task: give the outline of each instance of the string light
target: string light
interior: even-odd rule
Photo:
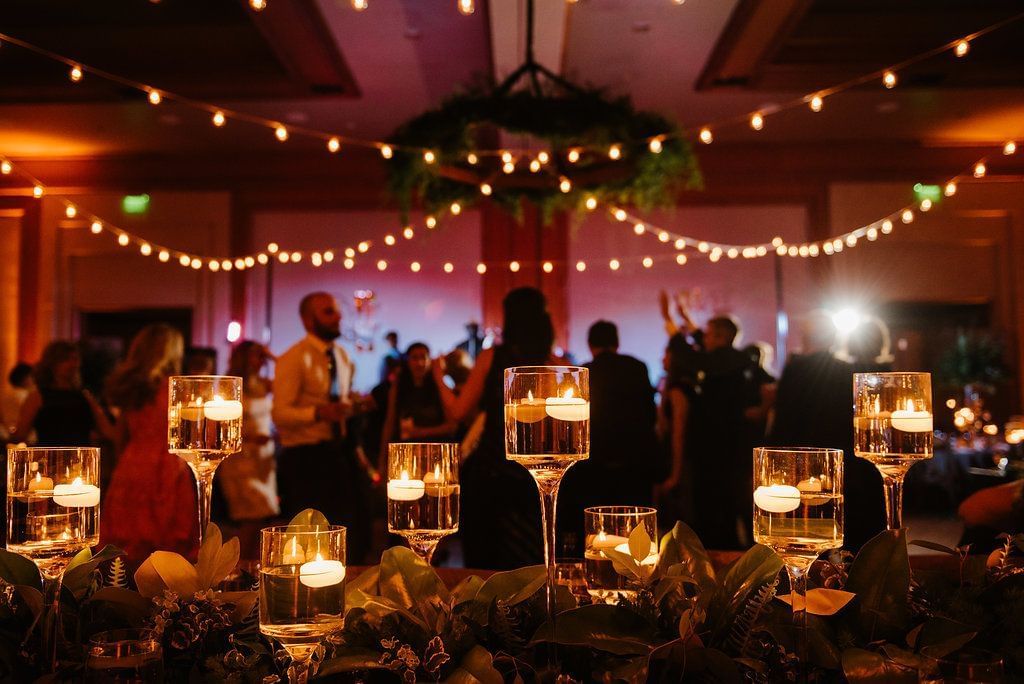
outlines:
[[[705,127],[700,130],[699,137],[700,141],[705,144],[711,144],[714,139],[712,132],[710,128]]]
[[[357,249],[359,253],[366,253],[369,249],[370,246],[368,241],[362,241],[357,245]]]
[[[235,260],[234,265],[237,270],[244,270],[246,267],[246,260],[240,257]]]
[[[458,216],[461,212],[462,208],[460,203],[454,202],[449,206],[450,213],[454,216]]]
[[[103,226],[101,222],[97,220],[92,222],[90,226],[90,230],[92,234],[97,235],[101,233],[103,229]]]
[[[887,89],[891,89],[895,87],[897,83],[897,77],[894,71],[888,70],[884,72],[882,81],[885,88]]]
[[[474,0],[458,0],[457,3],[458,9],[460,13],[467,16],[473,14],[475,10],[475,5]]]
[[[663,150],[663,144],[661,138],[656,137],[656,138],[651,139],[648,146],[650,151],[655,154],[660,154]]]
[[[647,256],[642,259],[642,263],[643,267],[648,269],[652,267],[654,263],[653,257]]]
[[[170,255],[169,251],[165,250],[160,250],[158,257],[159,261],[166,263],[170,260]]]
[[[72,66],[69,72],[69,77],[72,82],[77,83],[81,81],[84,75],[82,70],[80,66],[76,64]]]
[[[762,130],[764,125],[764,119],[762,114],[758,112],[753,114],[750,119],[749,125],[753,130],[758,131]]]
[[[919,207],[922,212],[927,212],[932,208],[933,204],[931,199],[925,198],[920,203]]]
[[[428,216],[425,220],[425,224],[428,229],[432,229],[436,227],[437,223],[437,219],[433,216]]]
[[[212,122],[215,127],[223,127],[226,122],[226,115],[220,110],[218,110],[213,113],[212,118]]]
[[[467,162],[471,165],[476,165],[479,160],[478,155],[472,152],[467,155]]]
[[[347,258],[343,260],[343,265],[346,270],[351,270],[355,264],[354,259],[350,258]]]
[[[289,261],[289,254],[286,252],[282,252],[278,254],[278,261],[283,264],[287,264]]]
[[[1015,141],[1007,141],[1003,147],[1003,154],[1008,156],[1016,153],[1017,147]]]
[[[430,164],[434,164],[436,161],[436,156],[434,152],[430,150],[426,150],[423,154],[423,158],[425,163],[429,165]]]
[[[333,250],[326,250],[323,254],[323,258],[324,262],[329,263],[333,262],[335,256]],[[248,258],[247,261],[248,263]]]
[[[945,186],[944,190],[944,194],[946,197],[950,197],[956,194],[957,190],[957,184],[953,181],[949,181]]]
[[[514,273],[518,272],[521,267],[520,263],[517,261],[511,261],[509,265],[509,270]]]
[[[502,169],[505,174],[510,174],[514,173],[515,169],[515,164],[510,161],[505,163],[504,162]]]
[[[663,243],[669,242],[671,238],[669,233],[666,231],[661,231],[658,235],[658,240]]]
[[[644,224],[640,223],[636,223],[634,226],[634,233],[639,236],[642,236],[646,232],[646,228]]]
[[[159,90],[153,89],[149,89],[148,94],[148,99],[149,103],[155,106],[161,104],[163,98]]]
[[[124,233],[118,235],[117,241],[120,246],[124,247],[129,245],[130,239],[128,235]]]
[[[410,269],[412,272],[417,273],[421,270],[421,264],[417,261],[413,261],[410,265]]]
[[[38,199],[42,197],[44,193],[44,188],[40,185],[36,184],[33,188],[32,193],[34,198]]]
[[[384,159],[391,159],[393,156],[393,150],[391,146],[387,144],[383,144],[378,147],[381,155]]]
[[[596,209],[598,202],[595,196],[589,196],[585,201],[585,206],[587,210],[592,211]]]
[[[621,222],[626,220],[628,216],[627,212],[620,208],[615,210],[613,214],[616,219]]]
[[[542,270],[546,273],[551,273],[553,270],[553,264],[549,261],[545,261],[542,265]]]
[[[572,189],[572,184],[570,180],[566,177],[562,176],[559,182],[559,190],[563,193],[569,193]]]
[[[12,170],[12,166],[9,161],[3,160],[0,164],[0,174],[5,175],[9,175]]]
[[[902,212],[901,217],[902,222],[906,224],[911,223],[914,219],[914,215],[912,210],[907,209]]]
[[[502,151],[500,156],[503,163],[507,164],[513,162],[513,156],[511,152],[507,151]]]
[[[530,162],[529,166],[529,170],[533,173],[538,173],[541,169],[541,164],[539,160],[535,159]]]
[[[487,265],[481,262],[477,264],[476,269],[477,273],[481,275],[485,274],[487,271]]]
[[[968,40],[963,39],[956,43],[955,50],[955,54],[958,58],[962,58],[968,54],[970,47]]]
[[[674,245],[675,249],[679,250],[683,250],[686,246],[686,242],[684,238],[679,238],[675,240]]]
[[[330,137],[327,142],[327,148],[329,152],[333,154],[339,152],[341,145],[339,138],[335,137]]]
[[[211,272],[216,272],[220,270],[220,264],[217,260],[213,260],[208,263],[208,267]]]
[[[620,260],[612,258],[609,262],[609,268],[613,271],[618,271],[621,266]]]
[[[387,234],[384,238],[384,242],[386,246],[393,246],[396,242],[396,238],[391,234]]]
[[[567,156],[567,160],[571,163],[575,163],[579,161],[581,154],[579,149],[575,148],[569,150]]]
[[[267,5],[266,0],[249,0],[249,5],[254,11],[259,12],[265,9]]]
[[[279,250],[279,246],[276,242],[272,242],[267,245],[267,251],[271,254],[276,254]]]
[[[677,254],[675,258],[676,263],[681,266],[686,264],[689,258],[684,254]]]
[[[443,265],[443,269],[445,273],[450,274],[454,271],[454,266],[451,262],[447,262]]]
[[[267,254],[263,253],[259,253],[256,258],[257,262],[261,265],[265,265],[269,262],[269,258]]]
[[[882,222],[881,228],[881,232],[884,234],[891,234],[893,230],[893,224],[891,220],[887,219]]]
[[[281,142],[287,141],[289,137],[289,133],[286,127],[280,124],[278,124],[275,129],[274,133],[277,140]]]
[[[403,237],[408,240],[411,240],[414,236],[414,230],[409,225],[403,229]]]
[[[492,194],[493,190],[492,186],[487,182],[480,184],[479,189],[482,195],[486,196],[490,196]]]
[[[809,102],[809,106],[812,111],[816,113],[821,111],[823,107],[823,98],[819,95],[814,95]]]
[[[77,214],[77,209],[74,205],[70,204],[65,207],[65,214],[66,218],[71,219],[75,218]]]
[[[986,164],[980,161],[975,164],[973,171],[973,176],[976,178],[981,178],[985,176],[987,172]]]
[[[368,7],[368,0],[352,0],[351,2],[353,9],[360,12],[366,10]]]
[[[376,265],[378,270],[382,272],[386,270],[388,266],[386,260],[382,259],[378,260]]]
[[[617,160],[621,158],[622,154],[622,150],[621,146],[617,144],[614,144],[609,147],[608,153],[608,157],[613,160]]]
[[[537,156],[537,160],[542,164],[547,164],[550,160],[550,155],[547,151],[541,150]]]
[[[575,267],[578,272],[584,272],[586,269],[586,263],[581,260],[576,263]]]

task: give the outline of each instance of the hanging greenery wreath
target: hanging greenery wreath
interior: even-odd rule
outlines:
[[[488,91],[452,96],[440,108],[424,113],[402,126],[392,137],[397,149],[390,168],[390,186],[405,213],[417,199],[431,213],[449,209],[454,202],[464,208],[488,197],[516,213],[524,201],[537,204],[547,216],[553,211],[585,206],[589,198],[647,208],[673,204],[677,190],[700,186],[701,177],[692,148],[670,121],[654,113],[636,111],[627,98],[607,99],[598,91],[578,88],[560,80],[558,93],[535,89],[511,91],[509,82]],[[528,143],[505,156],[475,152],[481,139],[503,132],[523,137]],[[429,150],[433,157],[429,159],[417,149]]]

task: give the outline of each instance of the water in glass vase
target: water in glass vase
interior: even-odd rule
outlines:
[[[901,478],[916,461],[932,458],[933,453],[933,435],[930,419],[917,421],[887,414],[876,416],[859,416],[854,419],[855,445],[855,455],[873,463],[884,475]]]
[[[222,458],[240,450],[242,441],[242,421],[240,409],[237,416],[222,420],[210,418],[202,407],[180,407],[169,412],[168,429],[168,442],[171,453],[181,454],[188,453],[200,453],[212,460],[218,455]]]
[[[7,493],[7,549],[29,558],[45,571],[57,574],[82,549],[99,543],[99,488],[89,485],[79,485],[82,491],[77,494],[63,495],[59,493],[55,496],[53,490],[40,490]],[[81,507],[73,504],[88,504]]]
[[[518,404],[506,404],[506,454],[508,459],[519,463],[528,469],[535,478],[542,480],[559,476],[575,462],[589,458],[589,403],[580,400],[576,403],[565,405],[560,404],[552,405],[550,398],[546,404],[544,400],[526,400]]]
[[[840,547],[843,542],[843,496],[827,492],[802,492],[795,487],[784,485],[759,486],[754,493],[754,537],[756,542],[772,548],[781,556],[798,556],[812,558],[827,550]]]
[[[415,537],[424,541],[435,540],[458,531],[460,504],[460,487],[456,484],[432,484],[428,482],[425,487],[425,493],[416,500],[404,500],[388,499],[388,522],[389,532],[402,535],[411,539]]]
[[[323,575],[303,575],[299,566],[280,566],[261,571],[259,590],[259,620],[261,632],[280,641],[284,646],[320,643],[327,636],[341,631],[344,625],[344,603],[345,581],[340,577],[336,583],[319,586],[325,582],[309,580]]]
[[[134,684],[164,681],[164,673],[162,653],[150,653],[129,655],[112,658],[90,656],[87,662],[85,681],[89,684]]]

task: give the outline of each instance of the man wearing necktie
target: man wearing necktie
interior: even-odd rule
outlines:
[[[334,342],[340,335],[341,312],[333,296],[324,292],[315,292],[301,299],[299,311],[307,335],[278,358],[276,366],[272,415],[282,444],[278,467],[278,478],[282,515],[290,517],[306,508],[315,508],[325,514],[331,523],[346,525],[349,562],[359,562],[369,546],[370,519],[366,511],[366,484],[347,433],[347,420],[353,413],[353,398],[351,388],[354,366],[346,351]]]

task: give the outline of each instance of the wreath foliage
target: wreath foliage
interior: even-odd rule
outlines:
[[[695,154],[674,123],[655,113],[636,110],[627,97],[609,99],[600,91],[562,84],[558,91],[539,88],[511,91],[505,86],[452,96],[438,108],[422,114],[400,127],[391,138],[397,148],[389,165],[390,187],[405,214],[417,199],[428,212],[441,212],[456,202],[466,208],[483,198],[479,186],[485,182],[493,187],[492,200],[517,213],[525,200],[539,206],[547,217],[553,211],[582,207],[587,198],[645,208],[672,205],[679,189],[701,187],[701,177]],[[495,140],[501,132],[525,138],[534,158],[542,149],[550,154],[550,161],[537,172],[528,171],[526,158],[516,160],[516,173],[504,174],[502,160],[493,154],[480,156],[476,165],[468,162],[469,155],[482,147],[494,149],[495,143],[482,145],[480,140]],[[621,147],[621,159],[611,160],[606,152],[613,144]],[[567,153],[575,148],[582,152],[577,163],[568,162]],[[571,192],[562,192],[559,186],[563,176],[572,182]],[[661,152],[650,151],[649,140],[659,136]],[[428,164],[422,153],[425,148],[434,152],[437,161]]]

